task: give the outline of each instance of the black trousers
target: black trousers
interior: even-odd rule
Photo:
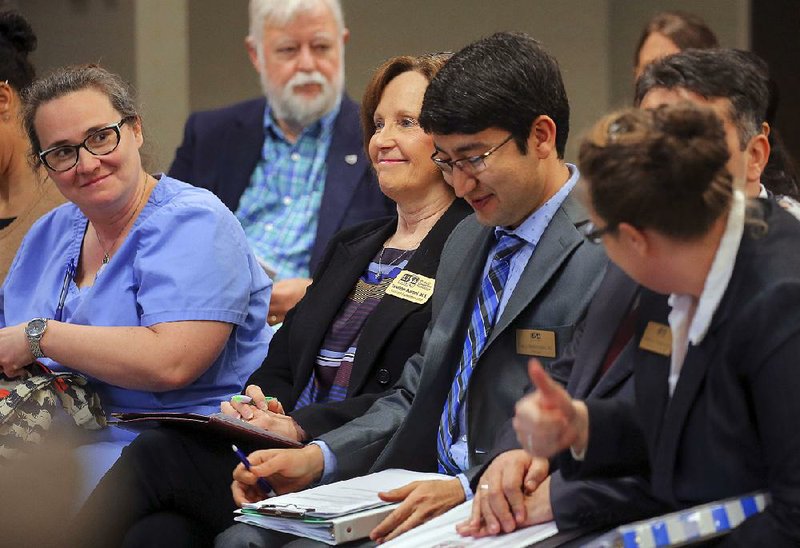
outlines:
[[[159,428],[143,433],[126,448],[117,462],[101,481],[77,517],[72,528],[74,543],[79,546],[168,546],[172,548],[183,546],[212,546],[215,535],[233,524],[233,512],[236,508],[230,490],[233,469],[239,462],[232,450],[230,441],[216,436],[168,428]],[[246,453],[258,448],[239,444]]]

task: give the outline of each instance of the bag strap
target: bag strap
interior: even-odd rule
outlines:
[[[53,383],[56,394],[59,398],[63,407],[78,426],[92,430],[103,428],[107,426],[107,420],[98,395],[89,385],[87,378],[80,374],[71,372],[53,373]]]

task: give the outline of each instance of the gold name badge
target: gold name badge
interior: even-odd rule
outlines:
[[[670,356],[672,348],[672,339],[671,330],[669,326],[661,323],[650,321],[647,326],[638,346],[645,350],[650,351],[665,356]]]
[[[516,350],[518,354],[539,357],[552,358],[556,358],[556,341],[555,332],[546,330],[522,329],[516,330]]]
[[[418,304],[424,304],[430,297],[434,291],[435,279],[426,277],[403,269],[394,279],[386,290],[386,294]]]

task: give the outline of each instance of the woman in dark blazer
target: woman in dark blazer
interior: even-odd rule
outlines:
[[[581,149],[581,170],[587,181],[596,227],[588,236],[602,240],[611,259],[644,287],[637,319],[635,370],[636,405],[572,400],[534,365],[530,372],[539,390],[518,404],[515,426],[520,442],[530,451],[544,457],[570,446],[561,460],[563,474],[580,477],[634,473],[649,475],[652,493],[672,509],[680,509],[727,498],[766,492],[772,497],[764,512],[751,514],[721,542],[730,546],[796,546],[800,541],[800,398],[800,370],[797,366],[800,344],[800,258],[796,252],[800,223],[773,201],[759,200],[746,206],[743,192],[724,168],[728,156],[721,124],[711,112],[683,106],[613,115],[599,123]]]
[[[362,110],[365,144],[383,192],[398,204],[398,217],[371,221],[344,230],[332,238],[304,298],[291,310],[271,342],[269,352],[260,369],[250,377],[246,391],[252,402],[223,402],[223,412],[303,442],[361,415],[399,377],[406,360],[419,349],[431,312],[431,294],[442,248],[452,229],[473,210],[462,200],[456,200],[452,189],[430,159],[433,148],[432,138],[423,132],[416,121],[428,83],[449,56],[439,54],[416,57],[396,57],[384,63],[376,72],[365,93]],[[200,546],[212,544],[214,535],[231,524],[235,507],[230,492],[231,472],[238,462],[227,440],[163,428],[143,433],[127,450],[95,491],[76,522],[77,542],[87,546],[144,546],[167,542],[172,546]],[[242,450],[251,451],[260,447],[243,445]]]
[[[419,347],[430,317],[431,299],[421,303],[386,294],[363,325],[345,398],[337,402],[314,403],[297,409],[296,405],[316,364],[320,347],[342,304],[353,289],[353,282],[380,251],[383,244],[395,231],[397,218],[371,221],[340,232],[334,237],[321,263],[318,273],[302,301],[288,313],[284,323],[274,336],[269,353],[261,368],[252,375],[247,384],[278,399],[291,417],[305,432],[305,439],[310,439],[335,428],[364,413],[374,401],[397,380],[406,361]],[[443,245],[453,228],[472,210],[463,200],[455,200],[430,231],[402,270],[434,279]],[[274,429],[281,419],[273,415],[273,420],[262,425]],[[281,433],[291,435],[291,429]],[[252,387],[247,393],[255,395]]]

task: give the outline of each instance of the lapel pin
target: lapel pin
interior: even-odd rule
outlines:
[[[347,154],[349,155],[345,155],[344,159],[347,164],[350,165],[354,165],[357,163],[358,157],[356,154]]]

